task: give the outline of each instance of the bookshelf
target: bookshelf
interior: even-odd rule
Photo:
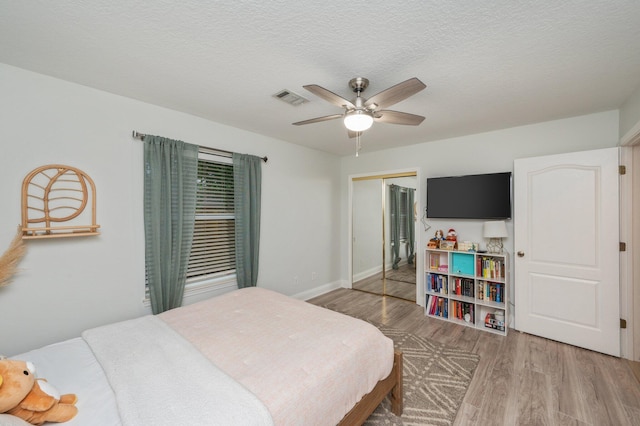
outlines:
[[[425,315],[502,335],[507,335],[508,301],[508,254],[483,253],[452,251],[436,249],[425,249],[425,279],[424,283],[425,303]]]

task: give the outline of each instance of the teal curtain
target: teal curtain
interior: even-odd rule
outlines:
[[[146,135],[144,139],[144,203],[145,261],[152,311],[156,314],[178,307],[182,304],[188,262],[192,245],[195,215],[198,151],[198,146],[156,136]]]
[[[253,286],[257,284],[259,260],[260,224],[261,196],[261,168],[262,158],[255,156],[233,153],[234,184],[235,243],[236,257],[236,271],[238,287],[241,288]]]
[[[392,254],[392,269],[399,269],[400,255],[400,242],[401,222],[400,218],[401,208],[401,202],[400,187],[393,184],[390,187],[390,234]]]
[[[415,255],[414,253],[415,239],[415,214],[414,207],[415,193],[415,189],[407,188],[406,191],[406,211],[407,213],[404,224],[405,228],[405,233],[407,240],[406,249],[407,257],[407,261],[409,265],[413,264]]]

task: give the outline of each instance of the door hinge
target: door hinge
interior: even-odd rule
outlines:
[[[620,242],[619,245],[619,251],[621,252],[625,252],[626,250],[626,243],[624,242]]]
[[[621,318],[620,321],[620,328],[622,329],[626,329],[627,327],[627,322],[626,320]]]
[[[626,173],[626,166],[624,165],[619,165],[619,174],[621,175],[625,175]]]

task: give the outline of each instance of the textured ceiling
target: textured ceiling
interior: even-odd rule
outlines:
[[[338,108],[302,89],[303,84],[317,84],[350,99],[349,80],[359,75],[371,80],[365,98],[411,77],[419,77],[428,88],[391,108],[427,117],[418,128],[377,123],[362,137],[364,152],[619,108],[640,83],[640,2],[636,0],[568,1],[399,1],[379,0],[357,1],[229,1],[163,0],[147,1],[115,0],[0,0],[0,62],[180,111],[261,134],[340,155],[350,155],[355,147],[339,120],[294,127],[292,122],[341,112]],[[305,96],[312,102],[294,108],[271,97],[283,88]]]

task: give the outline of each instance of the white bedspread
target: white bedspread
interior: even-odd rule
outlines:
[[[388,376],[393,366],[393,342],[371,324],[270,291],[253,287],[236,291],[185,307],[165,312],[158,316],[195,346],[216,365],[251,391],[266,405],[276,425],[335,425],[367,393],[381,380]]]
[[[121,419],[125,426],[152,425],[156,426],[197,425],[273,425],[271,417],[265,406],[250,392],[215,366],[188,342],[155,316],[144,317],[85,331],[83,337],[89,345],[100,363],[115,393]]]
[[[392,371],[393,343],[373,325],[260,288],[250,288],[237,291],[156,316],[149,316],[88,330],[83,336],[16,356],[36,363],[40,377],[45,377],[63,393],[77,393],[79,414],[65,425],[135,426],[230,425],[334,425],[368,392]]]
[[[9,358],[31,361],[36,367],[36,375],[47,380],[63,394],[68,393],[73,393],[77,395],[78,415],[62,425],[67,426],[122,426],[114,395],[102,368],[90,348],[80,336],[21,354],[14,355]],[[4,426],[4,418],[0,425]]]

